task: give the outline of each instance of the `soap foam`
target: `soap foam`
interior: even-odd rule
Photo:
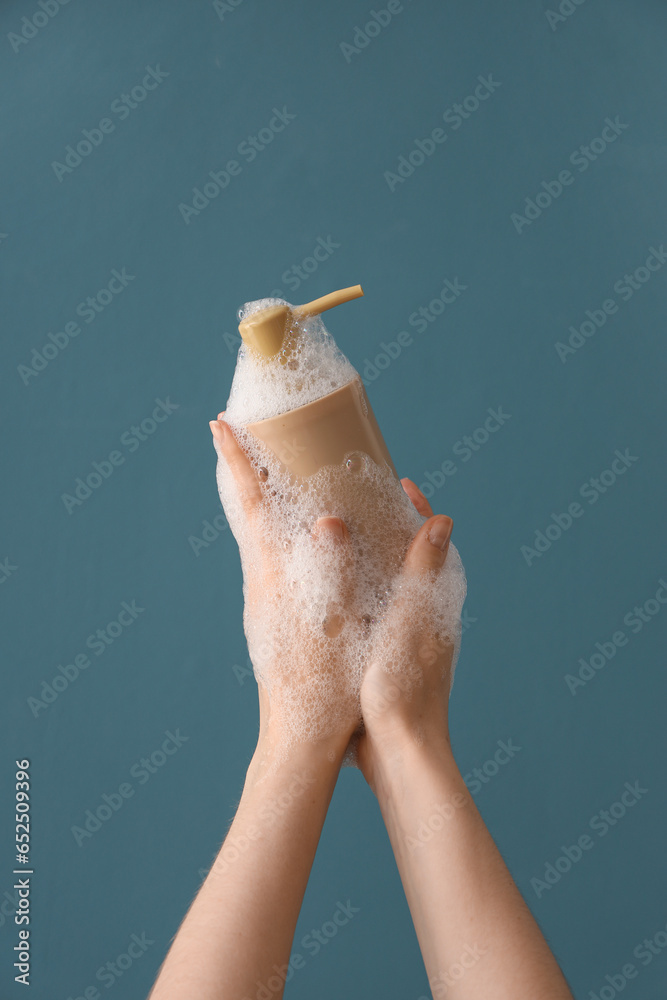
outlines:
[[[405,691],[419,684],[421,675],[416,648],[429,636],[445,637],[454,647],[452,678],[460,643],[460,616],[466,590],[465,573],[457,550],[451,543],[443,570],[407,579],[400,571],[408,545],[425,519],[418,513],[388,466],[378,466],[361,452],[350,453],[341,465],[324,467],[306,480],[295,480],[270,450],[246,429],[247,424],[305,405],[359,378],[355,370],[336,345],[319,316],[299,321],[297,338],[284,353],[285,364],[260,358],[251,350],[241,345],[225,418],[263,481],[264,496],[249,524],[225,457],[219,454],[217,484],[225,513],[239,546],[244,576],[244,625],[255,676],[269,691],[272,712],[279,712],[291,742],[327,736],[354,713],[360,721],[359,691],[364,672],[371,660],[396,677]],[[316,519],[325,516],[341,517],[348,529],[351,541],[343,546],[324,534],[311,535]],[[409,600],[410,621],[394,635],[389,614],[396,600]],[[239,312],[240,319],[283,300],[270,299],[248,304]]]
[[[287,339],[284,349],[268,363],[253,350],[241,345],[228,402],[226,419],[235,426],[272,417],[314,401],[349,383],[358,373],[338,348],[319,316],[299,320],[293,327],[293,337]],[[288,304],[280,299],[263,299],[245,305],[238,313],[240,322],[257,312],[273,306]]]

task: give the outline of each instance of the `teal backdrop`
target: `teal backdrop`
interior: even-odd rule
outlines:
[[[665,392],[667,7],[658,0],[449,0],[354,2],[4,0],[0,11],[2,358],[4,514],[0,538],[3,670],[0,836],[0,997],[43,1000],[143,998],[233,816],[257,732],[256,686],[248,671],[238,551],[220,510],[208,421],[225,405],[235,363],[237,307],[273,293],[297,303],[361,281],[366,297],[330,313],[327,324],[363,378],[397,468],[424,486],[436,511],[450,513],[469,581],[462,650],[451,700],[455,752],[481,812],[575,992],[583,1000],[663,1000],[667,976],[664,639],[667,610],[664,492]],[[304,961],[288,983],[287,996],[425,998],[428,982],[378,806],[358,771],[345,770],[336,790],[293,944]],[[30,760],[31,989],[14,982],[16,761]],[[342,904],[350,918],[331,936],[332,918]]]

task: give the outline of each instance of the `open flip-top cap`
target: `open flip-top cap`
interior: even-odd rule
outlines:
[[[260,311],[243,320],[239,326],[239,331],[244,343],[266,358],[271,358],[280,352],[286,335],[297,320],[317,315],[333,307],[364,295],[360,284],[336,291],[303,305],[291,307],[284,305],[276,305]]]

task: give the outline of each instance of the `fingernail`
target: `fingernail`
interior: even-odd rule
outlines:
[[[222,421],[216,420],[210,420],[209,425],[212,433],[215,439],[220,443],[221,443],[225,440],[226,426]]]
[[[217,417],[218,420],[222,420],[224,418],[225,412],[226,411],[223,411],[219,413]]]
[[[325,529],[334,539],[341,541],[346,539],[347,531],[345,523],[340,519],[319,518],[315,525],[316,534]]]
[[[345,539],[347,534],[346,527],[343,521],[339,519],[337,519],[330,523],[330,530],[332,535],[339,540]]]
[[[444,550],[450,538],[453,526],[453,522],[451,518],[445,516],[441,516],[436,519],[429,530],[428,537],[430,543],[440,550]]]

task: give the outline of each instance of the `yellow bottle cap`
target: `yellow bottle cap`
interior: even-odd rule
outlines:
[[[296,321],[317,315],[333,307],[364,295],[361,285],[356,285],[330,293],[309,303],[291,308],[286,305],[276,305],[260,311],[243,320],[239,326],[239,331],[244,343],[266,358],[271,358],[280,352],[286,335]]]

